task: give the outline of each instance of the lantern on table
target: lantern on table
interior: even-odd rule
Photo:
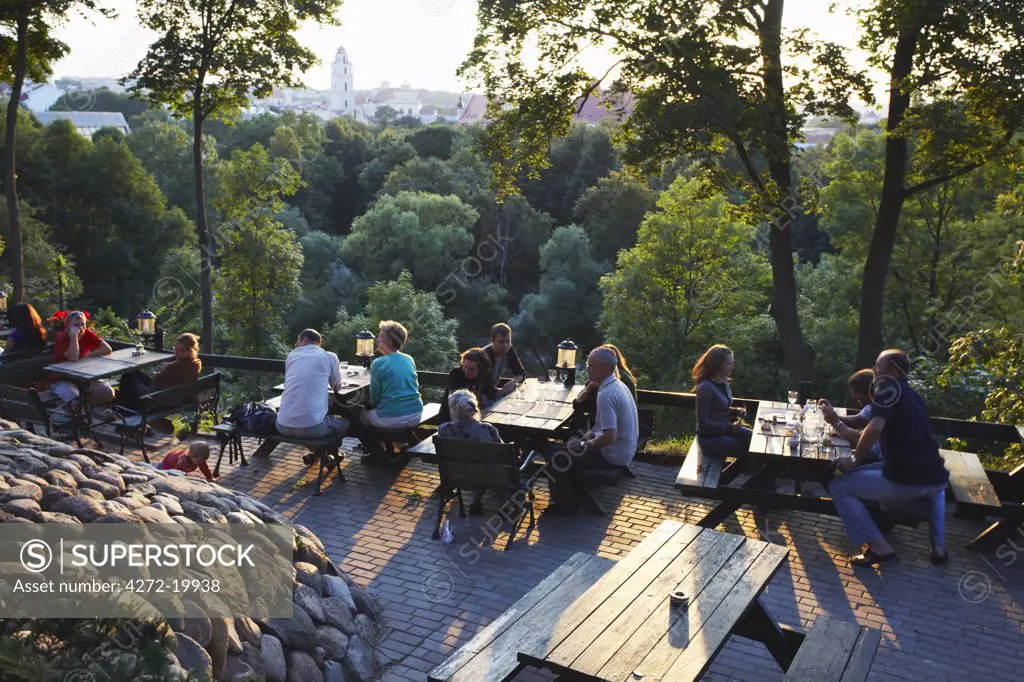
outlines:
[[[363,330],[356,334],[356,356],[362,359],[364,367],[368,369],[374,355],[374,348],[375,336],[369,330]]]
[[[576,364],[576,353],[578,349],[575,343],[568,339],[562,341],[558,346],[556,369],[558,378],[563,380],[566,388],[570,388],[575,384]]]
[[[137,315],[136,320],[136,328],[138,333],[142,340],[136,345],[136,352],[141,354],[144,350],[143,343],[148,343],[150,339],[156,335],[156,315],[146,309]]]

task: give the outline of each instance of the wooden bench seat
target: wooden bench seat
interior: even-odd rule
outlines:
[[[881,631],[828,617],[819,617],[801,644],[784,678],[785,682],[859,682],[867,679],[870,668],[881,639]]]
[[[429,672],[429,682],[503,682],[513,679],[525,666],[518,661],[519,644],[533,633],[554,631],[566,607],[574,602],[614,565],[614,561],[578,552],[453,654],[444,662]],[[545,603],[542,609],[534,609],[541,602]],[[529,612],[530,618],[523,618]]]
[[[337,471],[337,482],[344,483],[346,479],[340,465],[345,455],[339,450],[346,433],[333,433],[327,436],[312,438],[303,438],[276,433],[270,436],[250,432],[233,423],[222,423],[212,427],[220,443],[220,451],[213,472],[218,477],[225,448],[229,453],[229,463],[233,463],[235,453],[239,457],[241,466],[247,466],[241,442],[242,437],[258,438],[265,442],[259,448],[267,455],[281,443],[307,448],[314,455],[308,464],[319,462],[317,484],[314,496],[320,496],[323,481],[333,469]]]
[[[957,511],[969,513],[978,512],[983,514],[996,513],[1001,509],[1002,504],[977,455],[973,453],[939,449],[940,453],[950,474],[949,485],[957,505]]]
[[[724,465],[724,458],[706,455],[701,448],[695,436],[675,482],[675,487],[685,494],[701,497],[714,497],[705,494],[718,488]]]
[[[368,461],[381,463],[394,468],[403,468],[408,461],[409,457],[408,448],[419,443],[422,439],[416,430],[425,425],[435,423],[441,411],[441,403],[426,403],[423,407],[419,424],[415,426],[396,429],[383,429],[369,426],[365,428],[372,438],[385,444],[383,452],[375,452],[380,446],[373,447],[372,443],[363,443],[369,447],[371,453],[368,457]],[[401,445],[401,450],[398,454],[394,453],[395,445]]]
[[[149,461],[145,436],[152,423],[173,415],[188,412],[196,413],[191,425],[192,434],[196,432],[200,413],[210,413],[216,421],[218,417],[218,408],[220,392],[220,373],[216,372],[201,376],[193,383],[174,386],[144,395],[139,400],[137,413],[126,415],[112,423],[120,438],[120,451],[123,456],[127,440],[132,439],[138,443],[145,461]]]

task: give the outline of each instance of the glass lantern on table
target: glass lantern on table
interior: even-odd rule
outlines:
[[[576,364],[576,353],[578,349],[577,345],[569,339],[561,341],[557,348],[557,357],[556,368],[559,378],[563,378],[565,387],[570,388],[575,384]]]
[[[374,356],[374,349],[375,337],[369,330],[363,330],[355,335],[356,345],[356,356],[361,358],[365,369],[368,370]]]

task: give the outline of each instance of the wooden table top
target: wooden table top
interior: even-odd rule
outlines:
[[[507,665],[508,651],[515,651],[519,662],[589,679],[617,682],[641,680],[645,682],[698,680],[749,607],[757,599],[787,556],[788,548],[670,520],[664,522],[624,558],[608,568],[604,560],[577,554],[430,675],[430,680],[484,680],[483,672]],[[681,589],[689,598],[689,607],[671,606],[669,593]]]
[[[573,413],[572,402],[584,387],[577,385],[568,389],[560,382],[540,382],[535,379],[527,379],[519,390],[521,398],[517,399],[514,394],[502,398],[481,410],[482,421],[498,426],[524,428],[539,431],[554,432],[561,428]]]
[[[370,383],[370,374],[360,369],[350,369],[342,377],[344,385],[341,391],[336,392],[341,396],[348,395],[368,387]],[[285,382],[272,387],[274,391],[283,392],[285,388]],[[332,391],[331,387],[325,384],[326,391]]]
[[[173,359],[174,355],[170,353],[148,350],[141,356],[133,356],[134,349],[128,348],[114,351],[108,355],[94,357],[88,356],[76,362],[67,361],[46,366],[44,370],[60,376],[69,378],[73,380],[84,380],[89,381],[103,379],[123,374],[127,372],[164,363]]]
[[[793,410],[787,403],[767,401],[761,401],[756,416],[749,450],[751,454],[817,460],[831,463],[835,458],[851,455],[851,443],[834,435],[827,442],[819,444],[802,442],[795,452],[788,444],[793,434],[784,421],[773,423],[772,418],[778,416],[784,417]],[[848,413],[844,408],[836,407],[836,412],[844,417]]]

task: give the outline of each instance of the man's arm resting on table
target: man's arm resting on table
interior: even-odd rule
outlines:
[[[90,353],[90,355],[95,356],[101,356],[110,354],[113,352],[111,347],[105,340],[101,339],[100,340],[101,345]]]

